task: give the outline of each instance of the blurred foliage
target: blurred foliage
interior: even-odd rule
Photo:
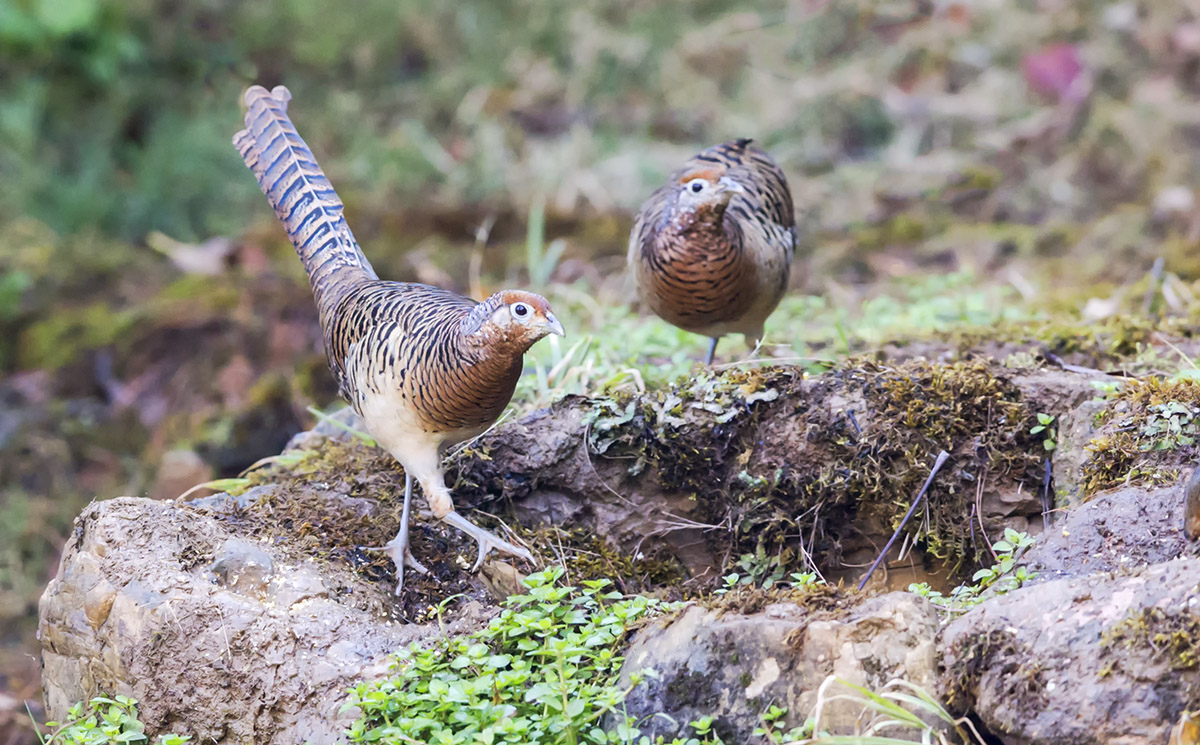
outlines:
[[[140,239],[153,228],[183,239],[236,231],[254,206],[255,188],[228,142],[240,119],[239,94],[250,81],[291,84],[305,113],[302,129],[330,151],[338,152],[352,179],[395,196],[422,194],[432,182],[455,181],[455,195],[470,200],[497,196],[508,184],[503,172],[508,147],[499,98],[521,94],[520,78],[530,74],[554,77],[545,95],[564,94],[568,76],[571,102],[602,108],[622,104],[632,92],[626,81],[654,73],[656,52],[668,47],[689,19],[706,19],[724,11],[724,4],[608,4],[599,12],[606,25],[642,31],[634,36],[602,40],[581,57],[575,37],[595,29],[568,4],[467,2],[448,4],[419,0],[369,0],[344,13],[308,0],[252,4],[220,0],[198,3],[92,0],[2,0],[0,8],[0,135],[7,144],[0,165],[6,184],[0,207],[6,216],[29,215],[67,233],[92,226],[128,239]],[[470,142],[461,158],[446,151],[464,137]],[[537,101],[529,100],[524,115],[542,117]]]

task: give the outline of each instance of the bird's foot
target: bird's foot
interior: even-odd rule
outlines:
[[[475,539],[478,545],[478,557],[471,571],[477,571],[488,553],[493,550],[532,562],[535,557],[525,548],[511,543],[472,523],[456,511],[450,511],[442,520],[448,524],[462,531]]]
[[[407,545],[407,541],[402,542],[398,536],[380,549],[390,558],[397,567],[398,571],[402,572],[404,566],[409,567],[422,574],[430,574],[429,570],[416,560],[411,551],[411,547]]]
[[[363,550],[384,552],[392,561],[396,568],[397,580],[394,594],[399,595],[402,591],[406,566],[411,568],[421,574],[430,574],[429,570],[414,557],[408,544],[406,532],[405,530],[383,546],[358,546]]]

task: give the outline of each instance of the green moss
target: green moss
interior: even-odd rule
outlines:
[[[20,334],[17,363],[22,368],[58,369],[75,361],[86,352],[117,344],[129,349],[136,348],[138,341],[154,330],[180,323],[196,324],[215,316],[225,316],[237,303],[243,289],[230,280],[214,281],[212,277],[191,275],[177,280],[146,301],[122,308],[106,301],[96,302],[75,308],[63,307],[28,325]]]
[[[877,225],[859,227],[850,231],[850,235],[854,240],[858,249],[864,251],[873,251],[899,244],[912,244],[920,242],[928,236],[941,231],[940,226],[930,225],[926,220],[911,213],[901,213]]]
[[[571,581],[575,583],[602,580],[612,581],[617,589],[623,592],[652,592],[661,591],[670,599],[681,599],[686,595],[681,585],[687,574],[678,560],[662,551],[648,555],[631,556],[620,551],[587,527],[544,526],[534,532],[517,525],[514,529],[530,539],[525,542],[540,550],[542,560],[547,563],[562,563]]]
[[[1185,611],[1171,611],[1153,607],[1133,610],[1123,619],[1104,631],[1101,638],[1101,649],[1111,653],[1122,649],[1126,650],[1137,649],[1150,652],[1154,658],[1164,658],[1172,670],[1191,670],[1200,666],[1200,617]]]

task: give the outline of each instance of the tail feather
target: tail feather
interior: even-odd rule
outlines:
[[[285,86],[277,86],[271,92],[258,85],[247,88],[244,99],[248,109],[244,119],[246,127],[233,137],[233,143],[252,172],[286,230],[305,268],[323,321],[346,292],[363,282],[378,278],[357,243],[343,216],[344,206],[306,144],[299,135],[287,114],[287,105],[292,96]]]

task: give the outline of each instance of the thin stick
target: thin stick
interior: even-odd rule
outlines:
[[[1162,282],[1165,263],[1164,257],[1160,256],[1154,262],[1149,274],[1150,281],[1143,298],[1143,315],[1149,315],[1153,308],[1155,300]]]
[[[1050,499],[1050,483],[1052,478],[1051,463],[1050,457],[1047,455],[1044,460],[1044,470],[1040,497],[1044,527],[1050,527],[1050,514],[1051,510]]]
[[[883,549],[859,584],[857,589],[861,591],[869,580],[873,573],[889,551],[909,520],[915,512],[925,494],[931,485],[933,479],[940,469],[948,459],[950,454],[943,450],[939,453],[933,468],[901,522]]]

